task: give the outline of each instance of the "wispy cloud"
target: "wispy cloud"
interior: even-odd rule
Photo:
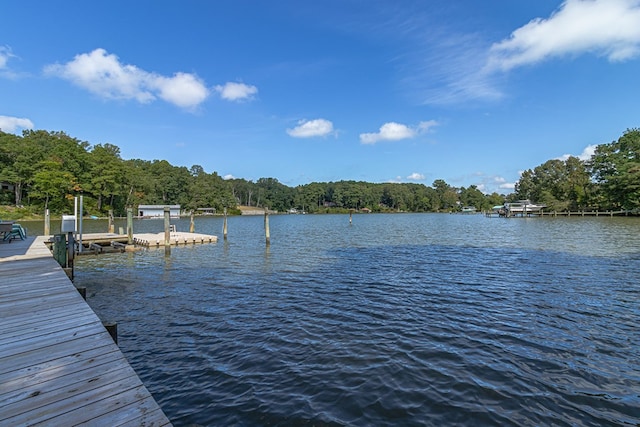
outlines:
[[[0,115],[0,129],[4,132],[11,133],[15,133],[19,129],[33,129],[34,125],[32,121],[26,118],[20,118]]]
[[[12,59],[17,57],[14,55],[10,47],[5,45],[6,46],[0,46],[0,77],[11,79],[19,78],[19,73],[17,73],[9,67],[8,63]]]
[[[420,103],[431,105],[446,105],[457,104],[473,100],[497,100],[504,97],[496,82],[496,76],[483,70],[487,57],[487,43],[477,34],[462,34],[453,32],[431,40],[428,45],[418,50],[423,53],[419,56],[413,51],[409,56],[407,70],[403,82],[414,94]]]
[[[389,122],[382,125],[377,133],[363,133],[359,136],[362,144],[374,144],[381,141],[396,141],[413,138],[428,131],[431,128],[439,124],[434,120],[420,122],[416,127],[410,127],[404,124],[393,122]]]
[[[566,0],[548,17],[537,17],[525,25],[513,30],[509,38],[495,42],[487,38],[487,34],[478,30],[466,32],[463,28],[445,22],[439,22],[412,9],[413,15],[391,20],[386,31],[394,37],[401,37],[406,50],[398,54],[394,61],[402,76],[402,83],[421,103],[433,105],[456,104],[476,100],[500,100],[504,95],[499,87],[504,73],[518,67],[537,63],[554,58],[589,53],[605,57],[610,61],[624,61],[640,56],[640,0]]]
[[[6,69],[7,68],[7,64],[10,58],[14,56],[11,51],[11,49],[7,46],[0,46],[0,70]]]
[[[512,32],[509,38],[494,44],[491,48],[487,69],[507,71],[516,67],[540,62],[551,58],[569,55],[576,55],[589,52],[605,57],[611,61],[621,61],[640,56],[640,0],[567,0],[547,19],[537,18]]]
[[[316,119],[312,120],[303,120],[299,121],[297,126],[291,129],[287,129],[286,131],[290,136],[298,138],[305,138],[321,136],[325,136],[334,133],[333,123],[331,121],[324,119]]]
[[[74,59],[64,64],[53,64],[45,67],[45,73],[65,79],[101,97],[109,99],[120,99],[135,100],[141,103],[152,102],[158,98],[182,108],[191,109],[196,107],[207,99],[209,92],[203,81],[194,74],[178,72],[171,76],[165,76],[145,71],[133,65],[121,63],[117,56],[100,48],[88,53],[76,55]]]
[[[251,100],[258,92],[257,86],[249,85],[242,83],[232,82],[228,82],[223,85],[218,85],[214,88],[220,95],[223,99],[231,101],[244,101]]]

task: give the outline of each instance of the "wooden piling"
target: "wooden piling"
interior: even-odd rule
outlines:
[[[227,209],[225,206],[224,211],[223,230],[223,237],[226,242],[227,239],[227,229],[228,231],[227,224]]]
[[[265,208],[265,214],[264,212],[265,218],[264,216],[265,231],[266,247],[270,246],[270,236],[269,219],[268,208]]]
[[[75,247],[75,241],[73,236],[73,232],[68,232],[67,235],[67,263],[66,267],[69,268],[73,268],[73,264],[75,251],[74,245]]]
[[[50,214],[49,209],[46,209],[45,212],[44,232],[45,237],[50,235]]]
[[[108,233],[114,233],[115,229],[114,222],[114,217],[113,210],[111,209],[108,214]]]
[[[133,242],[133,211],[131,207],[127,208],[127,226],[128,244],[132,244]]]
[[[190,217],[190,233],[194,233],[195,231],[194,217],[194,213],[192,209]]]
[[[115,344],[119,343],[118,342],[117,335],[117,323],[115,322],[108,322],[102,321],[103,325],[112,338]]]
[[[164,210],[164,238],[165,254],[171,253],[170,252],[170,207],[165,205]]]
[[[83,232],[83,195],[79,195],[79,214],[77,218],[77,229],[78,235],[77,233],[78,239],[78,251],[79,253],[83,252],[82,236]]]

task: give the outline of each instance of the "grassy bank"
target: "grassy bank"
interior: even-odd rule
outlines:
[[[42,220],[44,216],[35,214],[25,207],[17,207],[9,205],[0,205],[0,220]]]

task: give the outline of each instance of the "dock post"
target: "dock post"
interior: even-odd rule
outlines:
[[[352,217],[353,211],[354,210],[350,209],[349,214],[349,224],[352,225]]]
[[[164,210],[164,237],[165,255],[170,254],[171,249],[170,248],[170,207],[165,205]]]
[[[190,216],[190,233],[194,233],[195,232],[194,217],[194,213],[192,209]]]
[[[83,195],[79,195],[79,205],[78,226],[78,244],[79,242],[78,248],[78,252],[81,253],[83,252],[83,245],[82,241],[83,231]]]
[[[108,215],[108,233],[114,233],[115,228],[114,227],[114,216],[113,211],[114,210],[110,209]]]
[[[264,219],[265,227],[265,232],[266,246],[269,247],[270,245],[270,233],[268,212],[268,208],[266,207],[265,206],[265,211],[264,215],[265,215]]]
[[[227,223],[227,207],[225,207],[224,210],[223,230],[224,241],[228,240],[227,239],[227,230],[228,232]]]
[[[127,227],[128,243],[129,245],[133,244],[133,211],[131,207],[127,208]]]
[[[66,235],[63,233],[54,235],[53,248],[53,255],[58,263],[62,268],[66,268],[67,262],[67,254]]]
[[[107,331],[110,335],[116,345],[118,343],[117,336],[117,323],[115,322],[108,322],[102,321],[103,325]]]
[[[66,271],[70,279],[73,280],[74,276],[74,262],[75,244],[73,234],[73,232],[68,232],[67,243],[67,266],[66,264],[67,271]]]
[[[44,232],[45,237],[50,235],[50,216],[49,209],[46,209],[45,212]]]

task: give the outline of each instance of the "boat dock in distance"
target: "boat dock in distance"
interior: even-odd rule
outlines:
[[[495,215],[508,218],[513,217],[549,216],[557,217],[558,216],[597,216],[611,216],[628,215],[629,211],[622,210],[616,211],[557,211],[545,212],[546,205],[533,203],[528,200],[519,200],[515,202],[507,203],[503,205],[494,206],[491,211],[486,212],[486,216],[490,217]]]

